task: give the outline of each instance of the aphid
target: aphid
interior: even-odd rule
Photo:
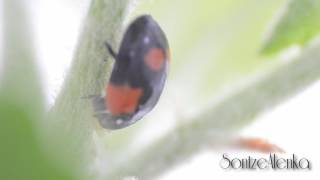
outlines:
[[[160,27],[150,15],[144,15],[135,19],[128,27],[123,37],[118,54],[113,51],[110,45],[106,43],[109,53],[115,60],[112,72],[108,82],[105,88],[105,96],[94,97],[93,100],[94,109],[101,126],[107,129],[118,129],[126,127],[134,123],[142,118],[146,114],[154,108],[163,90],[167,75],[169,52],[168,42],[164,33]]]

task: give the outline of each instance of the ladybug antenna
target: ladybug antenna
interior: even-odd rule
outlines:
[[[111,46],[107,41],[105,44],[105,46],[106,46],[108,51],[113,58],[116,59],[117,55],[113,50]]]

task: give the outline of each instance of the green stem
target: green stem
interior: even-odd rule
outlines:
[[[199,116],[192,118],[189,122],[178,127],[150,145],[150,146],[139,152],[125,163],[120,165],[110,172],[106,179],[114,179],[126,176],[135,176],[142,179],[152,179],[166,170],[179,163],[185,160],[200,150],[202,147],[210,145],[218,141],[223,142],[226,138],[226,134],[235,130],[253,120],[255,116],[271,107],[273,107],[289,97],[295,94],[318,79],[320,75],[320,53],[319,46],[304,50],[303,54],[299,58],[281,66],[263,77],[236,92],[232,95],[227,97],[215,106]]]
[[[73,167],[78,165],[77,170],[87,168],[82,166],[88,165],[93,154],[92,133],[94,130],[94,125],[93,113],[90,100],[82,98],[90,95],[97,94],[101,94],[104,85],[107,79],[111,61],[104,45],[106,41],[114,45],[122,27],[122,23],[127,11],[129,0],[93,0],[89,9],[74,57],[71,68],[66,77],[61,91],[49,113],[49,123],[45,130],[49,132],[48,137],[52,141],[49,149],[54,149],[56,155],[55,159],[62,161],[65,166]],[[104,62],[108,59],[108,63]]]

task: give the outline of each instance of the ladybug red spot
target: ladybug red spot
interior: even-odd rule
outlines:
[[[165,55],[163,49],[159,48],[153,48],[149,50],[144,57],[144,61],[150,69],[155,71],[160,70],[163,64],[165,59]]]
[[[106,106],[107,106],[109,111],[114,115],[119,115],[125,113],[130,113],[134,112],[137,107],[138,103],[143,91],[143,89],[139,88],[134,88],[130,87],[127,85],[114,85],[111,83],[109,83],[106,90],[107,97],[105,101]]]

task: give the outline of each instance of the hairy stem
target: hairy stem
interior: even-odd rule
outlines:
[[[93,113],[91,107],[91,103],[89,99],[82,98],[90,95],[97,94],[101,94],[104,85],[109,71],[110,62],[105,62],[109,57],[104,44],[107,40],[110,44],[114,44],[121,30],[123,20],[127,11],[129,0],[93,0],[91,3],[78,44],[71,67],[66,77],[61,91],[49,113],[49,123],[45,130],[49,132],[49,139],[52,140],[50,149],[59,150],[56,154],[58,159],[63,161],[65,166],[80,166],[75,169],[84,169],[83,165],[87,165],[92,155],[92,133],[94,129]],[[64,148],[58,148],[62,146]]]

